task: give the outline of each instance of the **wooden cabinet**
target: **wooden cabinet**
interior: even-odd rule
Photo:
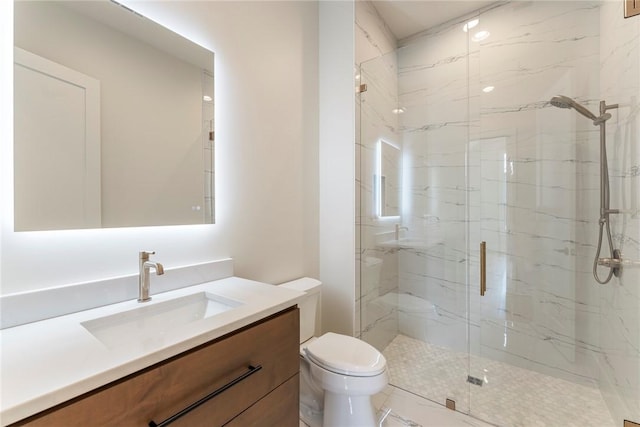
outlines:
[[[12,425],[33,427],[46,426],[82,427],[93,426],[148,426],[151,420],[158,425],[208,395],[214,396],[169,424],[173,427],[221,426],[226,424],[238,426],[298,426],[299,312],[297,308],[291,308],[208,343],[188,351]]]
[[[275,390],[229,422],[226,426],[231,427],[236,427],[267,426],[271,427],[280,426],[299,426],[299,409],[298,405],[299,397],[299,375],[296,375]]]

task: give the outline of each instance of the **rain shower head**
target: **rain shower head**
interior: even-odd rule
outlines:
[[[572,99],[568,97],[562,95],[558,95],[553,97],[550,101],[551,105],[560,108],[572,108],[584,116],[592,120],[595,121],[599,118],[596,116],[583,106],[578,103]]]

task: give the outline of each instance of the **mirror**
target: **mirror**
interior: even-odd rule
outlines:
[[[213,53],[114,1],[16,1],[14,11],[14,175],[15,231],[196,224],[214,223],[214,106]]]
[[[400,215],[401,162],[401,153],[400,148],[393,144],[383,140],[379,140],[377,150],[377,172],[374,181],[376,212],[379,217],[395,217]]]

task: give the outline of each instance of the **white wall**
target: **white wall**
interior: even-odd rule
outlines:
[[[13,105],[12,91],[13,53],[13,28],[10,24],[13,13],[13,2],[0,2],[0,69],[4,78],[0,79],[0,200],[3,201],[0,205],[0,218],[5,218],[7,209],[4,207],[4,201],[12,192],[10,188],[12,167],[6,167],[12,157],[12,146],[5,141],[12,141]],[[0,221],[0,261],[4,252],[2,243],[5,235],[4,227]],[[0,293],[2,290],[3,262],[0,262]]]
[[[235,258],[235,275],[275,283],[305,275],[318,276],[318,79],[318,5],[312,2],[139,2],[127,1],[127,5],[216,53],[216,225],[135,228],[13,233],[12,146],[12,98],[3,94],[11,92],[12,5],[2,1],[0,59],[3,95],[0,102],[0,123],[2,175],[1,212],[1,293],[6,294],[137,272],[137,252],[142,249],[156,250],[155,258],[167,267],[228,257]]]
[[[319,7],[319,29],[320,33],[319,54],[320,61],[319,80],[319,114],[320,201],[319,212],[320,234],[320,279],[323,283],[322,306],[322,329],[350,335],[354,332],[355,270],[354,250],[355,246],[354,207],[354,169],[355,165],[354,148],[354,89],[353,72],[354,50],[354,3],[350,1],[321,1]]]

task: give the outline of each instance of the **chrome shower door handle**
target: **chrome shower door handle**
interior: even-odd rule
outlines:
[[[484,297],[486,290],[486,242],[482,241],[480,244],[480,295]]]

